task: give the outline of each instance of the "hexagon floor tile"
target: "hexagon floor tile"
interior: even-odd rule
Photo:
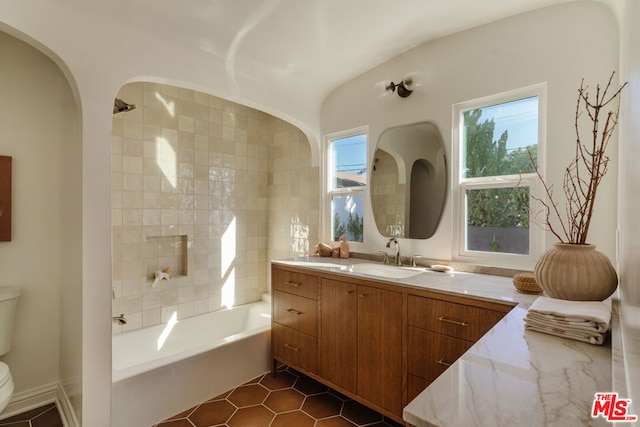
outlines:
[[[159,423],[154,427],[261,427],[362,427],[400,427],[397,423],[294,370],[283,365],[274,379],[269,372],[263,375]]]

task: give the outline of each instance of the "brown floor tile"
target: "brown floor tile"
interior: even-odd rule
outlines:
[[[193,425],[190,421],[185,418],[181,419],[169,421],[166,421],[156,425],[158,426],[156,427],[193,427]]]
[[[305,376],[301,376],[296,382],[294,386],[295,389],[307,395],[322,393],[327,391],[328,387],[310,378]]]
[[[252,384],[250,385],[244,385],[237,388],[226,398],[228,400],[239,408],[242,407],[257,405],[262,403],[270,392],[259,384]]]
[[[262,375],[257,377],[250,380],[243,384],[241,385],[247,385],[259,383],[262,378],[268,374],[264,374]]]
[[[187,418],[192,411],[198,407],[196,406],[193,407],[188,409],[168,419],[167,421],[181,419]]]
[[[12,422],[21,421],[28,421],[49,410],[50,409],[55,407],[55,403],[51,403],[38,408],[33,409],[0,421],[0,425],[7,424]]]
[[[233,390],[234,389],[227,391],[216,396],[208,400],[208,401],[212,401],[221,400],[227,398]]]
[[[3,421],[0,421],[0,426],[15,427],[31,427],[30,421],[29,420],[25,421],[19,421],[15,422],[15,421],[7,423],[4,423],[5,420],[1,420]]]
[[[315,427],[354,427],[355,425],[349,421],[339,416],[335,417],[318,420]]]
[[[0,421],[0,426],[23,427],[63,427],[62,421],[55,403],[52,403],[39,408],[34,409]]]
[[[57,409],[55,405],[49,409],[31,420],[31,427],[62,427],[62,422],[60,416]]]
[[[300,411],[291,412],[282,414],[277,414],[274,419],[270,427],[314,427],[316,420],[304,413]]]
[[[236,409],[231,403],[225,400],[221,400],[219,401],[209,402],[201,404],[188,418],[196,427],[208,427],[215,424],[224,424],[232,416]]]
[[[293,389],[289,388],[289,389],[280,390],[271,392],[269,396],[268,396],[263,404],[277,414],[278,413],[286,412],[300,409],[306,396]]]
[[[342,412],[342,416],[353,422],[355,424],[360,425],[364,425],[382,421],[382,415],[355,401],[351,400],[344,403],[344,406]]]
[[[325,418],[341,414],[343,402],[335,397],[327,393],[323,393],[315,395],[308,396],[303,405],[302,410],[317,419]]]
[[[388,425],[390,427],[404,427],[404,425],[390,419],[386,417],[383,417],[384,425]]]
[[[250,407],[238,409],[235,414],[231,417],[227,423],[228,427],[268,427],[274,417],[274,414],[262,405],[259,405]]]
[[[291,373],[286,371],[281,371],[283,372],[278,372],[275,378],[270,374],[267,374],[261,379],[260,384],[270,390],[275,390],[292,387],[298,378],[297,376]]]
[[[273,378],[270,373],[263,375],[173,417],[156,427],[164,427],[303,427],[403,427],[345,396],[290,368],[284,367],[279,369],[277,377]],[[32,427],[27,424],[12,424],[11,427]],[[62,427],[60,426],[38,425],[37,427]],[[0,427],[6,426],[0,422]]]

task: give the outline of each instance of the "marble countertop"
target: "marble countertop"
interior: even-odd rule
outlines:
[[[457,294],[515,305],[513,309],[446,371],[404,408],[403,419],[416,427],[523,426],[590,426],[611,425],[602,418],[591,418],[591,409],[595,393],[612,391],[612,362],[610,341],[598,346],[530,331],[524,331],[524,315],[537,296],[522,293],[513,288],[512,278],[461,272],[443,273],[422,269],[420,274],[407,278],[391,279],[347,271],[351,265],[370,261],[359,259],[347,259],[312,257],[311,256],[273,262],[305,268],[355,276],[444,293]]]

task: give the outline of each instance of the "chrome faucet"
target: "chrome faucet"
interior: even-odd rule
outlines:
[[[399,244],[396,238],[395,237],[390,239],[389,240],[386,245],[387,248],[391,248],[391,243],[395,243],[395,253],[394,264],[400,266],[402,265],[400,253],[400,249]]]
[[[124,314],[119,315],[121,316],[116,316],[112,317],[112,321],[115,323],[117,323],[120,325],[124,325],[128,322],[127,321],[124,316]]]

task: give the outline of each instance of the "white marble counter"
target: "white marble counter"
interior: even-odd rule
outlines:
[[[387,279],[349,272],[344,267],[366,260],[307,257],[275,262],[348,275],[355,275],[438,292],[458,294],[484,299],[502,301],[516,306],[479,341],[418,396],[404,408],[404,420],[417,427],[524,426],[588,426],[611,425],[602,418],[591,418],[591,409],[595,393],[612,391],[611,345],[597,346],[535,332],[524,330],[524,318],[528,308],[537,297],[518,292],[513,286],[511,278],[458,272],[442,273],[428,271],[406,279]]]

